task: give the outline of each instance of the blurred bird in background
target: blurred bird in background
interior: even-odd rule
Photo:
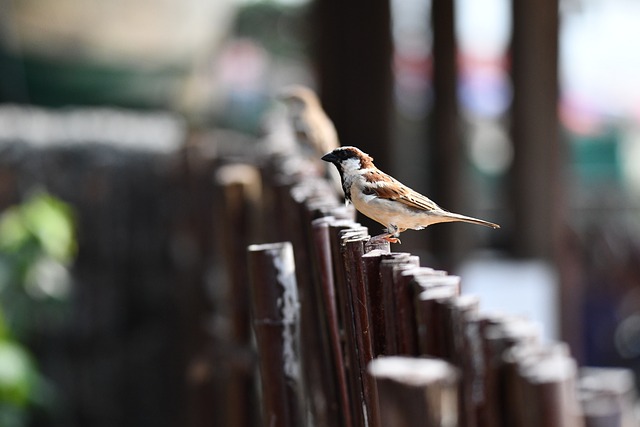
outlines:
[[[340,146],[337,133],[333,123],[326,114],[321,105],[318,97],[315,92],[307,87],[299,85],[286,86],[279,95],[279,99],[283,101],[287,107],[290,123],[295,136],[300,146],[309,151],[309,157],[314,156],[318,159],[328,152],[334,150]]]
[[[318,169],[322,170],[324,175],[332,180],[339,194],[341,187],[340,175],[332,168],[320,161],[321,157],[326,153],[340,147],[337,132],[333,123],[322,108],[319,98],[314,91],[307,87],[300,85],[293,85],[283,88],[278,97],[287,107],[288,121],[298,147],[301,151],[303,156],[318,165]]]
[[[445,211],[427,197],[411,189],[389,175],[381,171],[374,165],[372,157],[355,147],[346,146],[335,149],[324,155],[321,159],[335,165],[341,177],[342,185],[346,200],[352,202],[357,210],[368,217],[380,223],[386,227],[386,233],[373,237],[373,240],[384,240],[394,243],[399,243],[398,235],[408,229],[419,230],[436,223],[460,221],[482,225],[496,229],[499,225],[483,220]]]

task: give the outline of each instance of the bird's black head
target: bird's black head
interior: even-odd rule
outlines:
[[[355,147],[349,146],[337,148],[323,156],[322,160],[332,163],[335,165],[340,175],[346,200],[351,200],[350,188],[352,181],[353,174],[363,169],[367,169],[376,168],[373,164],[373,159],[367,154]]]
[[[345,146],[337,148],[330,152],[324,155],[321,159],[327,162],[333,163],[336,167],[340,175],[346,200],[351,200],[351,186],[353,174],[362,169],[365,168],[373,167],[372,158],[357,148],[350,146]]]

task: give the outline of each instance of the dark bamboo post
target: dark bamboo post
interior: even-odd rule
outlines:
[[[486,397],[483,416],[480,420],[483,426],[510,426],[509,415],[510,407],[504,404],[514,392],[508,388],[508,366],[505,356],[511,348],[520,345],[536,348],[539,341],[539,329],[537,325],[523,318],[511,316],[500,316],[496,317],[487,317],[482,324],[481,329],[485,361],[485,377],[484,388]]]
[[[478,297],[474,295],[465,294],[457,297],[447,302],[446,308],[448,312],[447,318],[449,319],[450,333],[452,340],[450,341],[452,358],[452,363],[461,368],[464,373],[468,370],[464,368],[468,362],[467,357],[469,349],[469,344],[466,338],[466,333],[467,321],[470,316],[477,315],[479,308],[480,301]]]
[[[296,427],[304,425],[302,390],[298,342],[300,311],[295,274],[295,266],[292,245],[288,242],[271,244],[253,245],[248,247],[253,327],[257,343],[262,391],[263,424]]]
[[[518,374],[522,380],[521,385],[523,391],[522,395],[526,404],[524,416],[520,420],[523,427],[545,426],[552,427],[583,427],[584,424],[580,413],[575,389],[577,369],[575,360],[559,351],[542,353],[519,365]]]
[[[365,283],[364,268],[362,258],[365,249],[364,244],[369,240],[369,236],[357,231],[351,235],[345,234],[343,238],[343,259],[347,282],[347,296],[354,324],[354,340],[346,342],[350,353],[356,357],[358,372],[353,372],[359,375],[362,398],[362,405],[366,413],[366,420],[365,425],[372,427],[380,426],[377,402],[377,390],[374,382],[371,377],[367,375],[367,366],[373,358],[372,333],[370,323],[369,304],[367,291]]]
[[[474,379],[476,392],[474,396],[473,403],[476,414],[476,422],[479,427],[492,427],[488,422],[488,417],[489,408],[493,402],[493,394],[492,396],[494,378],[491,374],[492,365],[489,362],[489,351],[484,339],[484,331],[488,325],[496,325],[500,323],[504,316],[493,313],[481,313],[474,316],[472,314],[468,320],[467,331],[471,344],[474,349]]]
[[[460,288],[459,283],[461,279],[457,276],[417,276],[413,282],[415,297],[414,301],[420,354],[436,357],[450,358],[447,342],[449,333],[446,329],[445,323],[446,309],[445,302],[459,295]]]
[[[513,425],[527,425],[531,416],[530,412],[538,409],[533,406],[531,391],[522,375],[522,370],[535,365],[541,360],[556,355],[563,357],[568,357],[568,347],[562,343],[543,345],[536,341],[524,340],[507,349],[502,355],[500,371],[501,378],[500,385],[504,387],[502,392],[498,395],[500,408],[499,419],[500,425],[508,426]]]
[[[300,177],[289,189],[284,200],[285,205],[283,213],[291,235],[296,265],[305,267],[296,269],[296,274],[301,306],[301,351],[305,390],[305,395],[309,399],[306,403],[314,419],[314,425],[321,427],[335,426],[339,421],[338,405],[335,400],[337,388],[334,380],[332,360],[324,355],[330,353],[330,345],[321,321],[322,303],[316,298],[314,286],[315,277],[312,262],[313,251],[311,241],[309,213],[306,207],[307,201],[313,200],[316,204],[329,209],[336,206],[338,202],[326,181],[316,177]]]
[[[385,307],[380,276],[380,264],[383,259],[387,259],[397,255],[390,254],[388,250],[372,250],[363,255],[362,259],[364,267],[365,283],[366,283],[373,339],[372,343],[373,347],[374,356],[386,355],[385,320]]]
[[[473,295],[461,295],[450,300],[446,307],[449,312],[448,316],[450,323],[451,330],[449,332],[452,338],[451,342],[453,346],[451,354],[452,356],[452,363],[460,369],[461,373],[461,381],[459,389],[459,414],[460,424],[467,427],[476,427],[476,415],[473,403],[474,395],[474,388],[477,384],[476,382],[475,361],[475,348],[468,332],[469,320],[472,316],[476,316],[478,312],[480,302],[478,297]]]
[[[339,316],[339,325],[341,333],[341,347],[345,358],[346,376],[348,388],[352,425],[358,427],[365,425],[365,414],[362,407],[362,393],[361,382],[359,378],[358,363],[356,351],[350,344],[354,342],[356,338],[353,309],[349,303],[347,280],[343,257],[343,238],[346,234],[353,238],[367,236],[367,228],[351,221],[337,221],[329,225],[334,278],[335,282],[337,312]]]
[[[340,328],[344,328],[344,315],[343,310],[345,297],[342,293],[346,287],[342,286],[346,282],[342,259],[342,239],[341,232],[348,230],[351,234],[355,231],[360,231],[366,236],[367,230],[358,223],[348,220],[337,220],[329,223],[328,230],[331,252],[333,274],[335,285],[335,295],[337,307],[338,323]]]
[[[409,266],[396,269],[394,273],[394,282],[396,282],[396,290],[397,338],[398,350],[399,354],[416,356],[420,355],[415,308],[415,294],[416,288],[414,284],[417,277],[438,276],[446,275],[445,271],[437,271],[433,269],[425,267],[412,267]]]
[[[458,425],[457,412],[457,395],[458,371],[450,364],[440,359],[412,358],[397,356],[376,358],[369,366],[369,373],[375,379],[378,388],[381,425],[397,427],[454,427]]]
[[[463,149],[460,133],[457,87],[457,59],[455,29],[455,2],[450,0],[432,0],[431,21],[433,37],[432,51],[433,61],[433,108],[428,141],[431,161],[429,165],[430,177],[430,194],[443,206],[454,211],[463,211],[460,205],[462,200],[461,185]],[[461,254],[464,238],[460,238],[462,227],[435,227],[432,231],[432,250],[439,256],[439,261],[447,268],[451,266]]]
[[[382,289],[382,300],[381,302],[384,306],[384,319],[386,355],[399,355],[399,340],[397,327],[399,295],[401,293],[394,278],[395,272],[400,269],[414,268],[419,266],[419,258],[406,253],[397,253],[392,257],[381,260],[380,265],[380,285]]]
[[[342,425],[348,427],[352,425],[348,386],[344,361],[344,350],[343,352],[335,288],[335,275],[332,263],[333,259],[329,227],[333,223],[338,222],[334,217],[323,217],[312,221],[313,239],[318,270],[320,276],[319,287],[317,294],[324,310],[325,315],[323,321],[329,345],[330,352],[328,356],[331,360],[334,367],[335,380],[337,391],[333,404],[338,405],[337,410],[341,415]],[[354,222],[347,220],[342,220],[346,225]]]
[[[368,237],[368,229],[356,223],[345,229],[335,229],[332,238],[334,254],[334,268],[337,273],[337,286],[338,304],[342,322],[341,326],[344,339],[343,346],[347,360],[347,371],[350,390],[350,403],[353,416],[354,426],[365,426],[367,422],[367,414],[365,406],[365,398],[361,376],[359,354],[360,350],[357,346],[359,332],[357,322],[357,315],[353,302],[354,298],[350,284],[352,271],[346,257],[345,246],[347,241],[354,240],[366,241]]]
[[[315,56],[322,102],[329,116],[334,120],[342,145],[358,145],[375,158],[378,165],[384,170],[389,170],[392,154],[390,143],[393,77],[392,73],[393,51],[391,32],[390,2],[386,0],[373,2],[346,2],[338,0],[319,0],[314,3],[314,26]]]
[[[513,83],[513,100],[511,110],[512,136],[514,148],[514,157],[509,181],[512,185],[511,198],[515,231],[512,235],[513,249],[519,256],[553,258],[558,247],[558,238],[561,234],[563,211],[566,207],[562,174],[562,146],[560,142],[559,120],[557,112],[558,98],[558,33],[559,23],[558,0],[521,0],[512,2],[513,29],[511,47],[511,71]]]
[[[236,353],[227,355],[230,370],[225,392],[226,400],[225,407],[228,427],[248,427],[255,423],[258,415],[251,410],[256,399],[254,388],[254,369],[250,347],[251,335],[249,293],[249,276],[246,266],[247,257],[246,248],[254,230],[252,213],[258,203],[260,187],[259,172],[255,167],[243,164],[232,164],[220,168],[216,175],[216,180],[221,190],[223,200],[221,216],[224,226],[220,230],[226,250],[221,250],[224,256],[228,278],[227,298],[229,305],[230,330],[229,335],[229,346]]]
[[[262,188],[261,192],[262,196],[262,204],[261,208],[262,212],[262,223],[260,227],[261,234],[260,239],[263,241],[277,241],[283,239],[283,235],[287,230],[284,223],[284,219],[282,209],[281,195],[282,191],[279,187],[284,186],[282,174],[277,170],[277,162],[275,158],[268,158],[263,160],[260,168]]]
[[[379,242],[381,241],[373,241],[373,239],[369,239],[365,244],[365,254],[376,251],[378,253],[384,253],[386,254],[390,253],[390,243],[385,241]]]
[[[637,404],[637,394],[634,382],[633,372],[627,369],[615,368],[581,368],[579,374],[578,388],[579,398],[586,427],[631,427],[639,424],[640,420],[634,408]]]

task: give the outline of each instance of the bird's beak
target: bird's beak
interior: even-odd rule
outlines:
[[[324,161],[333,163],[337,161],[338,161],[338,157],[332,152],[330,152],[326,154],[321,158]]]

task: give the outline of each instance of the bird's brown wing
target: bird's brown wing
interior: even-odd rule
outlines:
[[[364,176],[368,183],[364,190],[365,194],[375,195],[378,198],[390,200],[401,203],[410,209],[414,209],[437,217],[437,220],[433,220],[422,226],[425,227],[430,223],[452,221],[460,221],[478,224],[496,229],[501,227],[497,224],[475,218],[445,211],[427,197],[405,186],[393,178],[376,169],[364,174]]]
[[[404,185],[392,177],[378,170],[365,174],[365,179],[370,183],[377,183],[367,188],[369,193],[374,194],[378,197],[384,199],[393,200],[404,204],[409,207],[419,210],[425,211],[442,210],[439,206],[428,198]]]

